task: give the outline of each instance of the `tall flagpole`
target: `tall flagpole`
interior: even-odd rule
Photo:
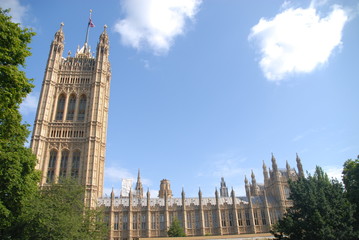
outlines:
[[[85,45],[84,43],[85,49],[83,50],[87,50],[88,42],[89,30],[92,19],[92,9],[90,9],[89,21],[88,24],[86,34]]]

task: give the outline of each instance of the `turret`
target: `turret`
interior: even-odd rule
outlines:
[[[274,156],[272,152],[272,159],[271,157],[273,172],[276,174],[278,171],[278,169],[275,157]]]
[[[267,188],[268,183],[268,179],[269,179],[267,168],[265,163],[263,159],[263,169],[264,183]]]
[[[100,65],[106,64],[108,62],[109,50],[109,40],[107,32],[107,27],[105,24],[104,29],[99,38],[99,41],[97,45],[96,56],[97,63]],[[100,68],[102,68],[101,66]]]
[[[288,179],[291,179],[292,175],[291,174],[291,168],[287,160],[286,162],[286,169],[288,177]]]
[[[159,194],[159,198],[165,198],[165,196],[170,198],[171,196],[172,198],[172,191],[170,187],[170,181],[166,179],[162,179],[164,180],[161,180]]]
[[[251,192],[253,196],[257,196],[259,192],[258,189],[258,187],[256,181],[255,175],[252,169],[251,175],[252,183],[252,187]]]
[[[248,199],[250,196],[250,188],[247,177],[245,175],[245,181],[244,179],[245,185],[246,195]]]
[[[298,176],[300,177],[304,177],[304,173],[302,165],[301,160],[298,155],[297,153],[296,155],[296,159],[298,171]]]
[[[54,39],[51,44],[47,66],[48,71],[52,71],[55,67],[56,70],[59,66],[60,62],[62,58],[64,47],[64,36],[63,29],[64,23],[61,23],[60,26],[59,30],[55,33],[54,38]],[[51,76],[47,76],[47,78],[51,78]]]

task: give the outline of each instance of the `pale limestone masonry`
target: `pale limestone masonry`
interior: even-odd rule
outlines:
[[[40,97],[31,143],[31,147],[38,160],[36,168],[42,171],[40,186],[59,181],[59,177],[67,177],[71,176],[78,179],[86,187],[85,200],[87,206],[96,206],[97,199],[103,195],[104,169],[109,98],[111,74],[110,63],[108,59],[109,53],[109,41],[106,26],[99,38],[95,57],[93,57],[87,42],[78,50],[73,58],[70,54],[65,58],[63,57],[64,43],[63,23],[60,28],[55,34],[54,39],[51,44]]]
[[[85,187],[85,202],[88,207],[105,207],[106,220],[110,228],[109,235],[109,240],[130,240],[148,237],[166,237],[168,229],[175,218],[179,220],[187,236],[255,234],[262,233],[268,233],[272,224],[282,217],[286,210],[292,203],[288,200],[289,194],[288,179],[294,180],[304,176],[302,165],[298,155],[296,159],[298,172],[287,164],[285,169],[278,169],[275,157],[271,157],[272,167],[269,171],[263,161],[264,184],[257,184],[254,173],[251,174],[251,183],[245,178],[245,184],[246,196],[236,196],[233,190],[229,193],[223,178],[221,182],[220,194],[216,189],[214,197],[203,197],[200,189],[196,198],[186,198],[183,188],[180,198],[173,198],[169,180],[163,179],[160,184],[159,197],[151,198],[149,190],[145,197],[139,171],[134,194],[131,190],[128,197],[118,197],[112,192],[110,197],[103,197],[105,151],[111,74],[109,55],[109,41],[105,26],[104,30],[100,36],[96,50],[96,57],[92,56],[87,40],[82,48],[77,50],[75,56],[63,57],[64,41],[63,25],[62,23],[51,44],[31,141],[31,147],[38,160],[36,168],[42,171],[40,186],[45,186],[52,183],[56,183],[61,177],[70,177],[77,178]]]
[[[136,187],[136,193],[130,192],[129,197],[118,197],[112,192],[110,197],[98,198],[98,205],[105,208],[107,222],[110,228],[109,240],[132,240],[142,238],[166,237],[169,228],[174,218],[179,220],[187,236],[226,235],[269,233],[272,224],[278,221],[292,204],[289,199],[289,190],[288,179],[295,180],[303,175],[301,161],[297,154],[296,160],[298,172],[287,164],[285,169],[278,169],[275,157],[272,154],[272,169],[268,171],[264,162],[263,166],[264,184],[257,184],[254,173],[251,174],[251,183],[245,178],[246,196],[236,196],[233,188],[229,197],[221,196],[216,188],[215,197],[203,197],[200,189],[197,198],[186,198],[184,190],[182,190],[181,198],[173,198],[169,180],[161,180],[159,198],[151,198],[149,190],[145,197],[137,195],[140,190]],[[224,190],[226,185],[222,177],[221,185]],[[140,175],[135,186],[142,186],[140,182]]]

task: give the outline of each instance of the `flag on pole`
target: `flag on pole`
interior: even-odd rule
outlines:
[[[91,18],[89,18],[89,21],[88,26],[91,27],[95,27],[95,25],[93,23]]]

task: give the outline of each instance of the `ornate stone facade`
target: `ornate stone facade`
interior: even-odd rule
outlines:
[[[41,187],[56,182],[62,177],[75,177],[86,187],[85,198],[86,205],[92,207],[104,207],[107,221],[110,227],[109,240],[130,240],[142,237],[165,237],[174,217],[179,220],[187,236],[221,235],[269,232],[271,225],[277,221],[290,205],[288,179],[294,180],[304,175],[300,159],[297,155],[297,171],[287,164],[285,169],[279,169],[274,156],[272,155],[272,171],[263,163],[264,184],[257,184],[255,174],[251,173],[251,183],[245,178],[245,184],[246,196],[236,196],[233,190],[229,193],[225,181],[221,179],[220,194],[216,189],[214,197],[203,197],[200,189],[196,198],[187,198],[183,189],[180,198],[173,198],[169,180],[164,179],[160,182],[159,197],[151,198],[149,191],[145,197],[139,171],[135,189],[126,196],[118,197],[112,192],[110,197],[103,197],[104,169],[107,123],[111,74],[109,58],[109,43],[106,27],[100,36],[96,51],[96,57],[92,56],[87,40],[82,48],[78,50],[73,58],[69,52],[67,57],[63,58],[64,42],[63,23],[52,41],[41,92],[31,143],[31,148],[38,158],[37,169],[42,170]]]
[[[222,177],[221,189],[224,193],[220,195],[216,188],[215,197],[203,197],[200,189],[197,198],[187,198],[183,189],[181,198],[173,198],[169,180],[162,180],[160,185],[159,198],[151,198],[149,190],[145,197],[139,196],[137,187],[135,193],[130,192],[129,197],[116,197],[112,191],[111,197],[99,198],[98,205],[105,208],[106,218],[110,227],[110,240],[129,240],[147,237],[166,237],[168,229],[175,217],[179,220],[187,236],[222,235],[233,235],[247,233],[264,233],[269,232],[271,225],[281,218],[288,207],[292,204],[289,199],[289,190],[288,179],[295,180],[299,177],[304,175],[299,157],[297,156],[297,164],[298,172],[287,164],[285,169],[278,169],[275,157],[272,154],[272,169],[268,171],[264,162],[263,166],[264,184],[257,184],[255,174],[251,173],[251,183],[245,178],[245,184],[246,196],[236,196],[234,190],[231,191],[230,196],[226,196],[226,185]],[[139,176],[136,186],[142,187]]]
[[[96,57],[92,56],[87,40],[82,48],[78,50],[73,58],[70,54],[65,58],[63,57],[64,43],[63,23],[56,33],[51,45],[41,92],[31,143],[31,147],[38,160],[36,168],[42,171],[41,186],[58,181],[59,177],[67,177],[71,176],[78,179],[86,187],[85,200],[87,206],[96,206],[97,199],[103,195],[105,150],[111,74],[109,57],[109,42],[106,27],[100,36],[96,51]]]

